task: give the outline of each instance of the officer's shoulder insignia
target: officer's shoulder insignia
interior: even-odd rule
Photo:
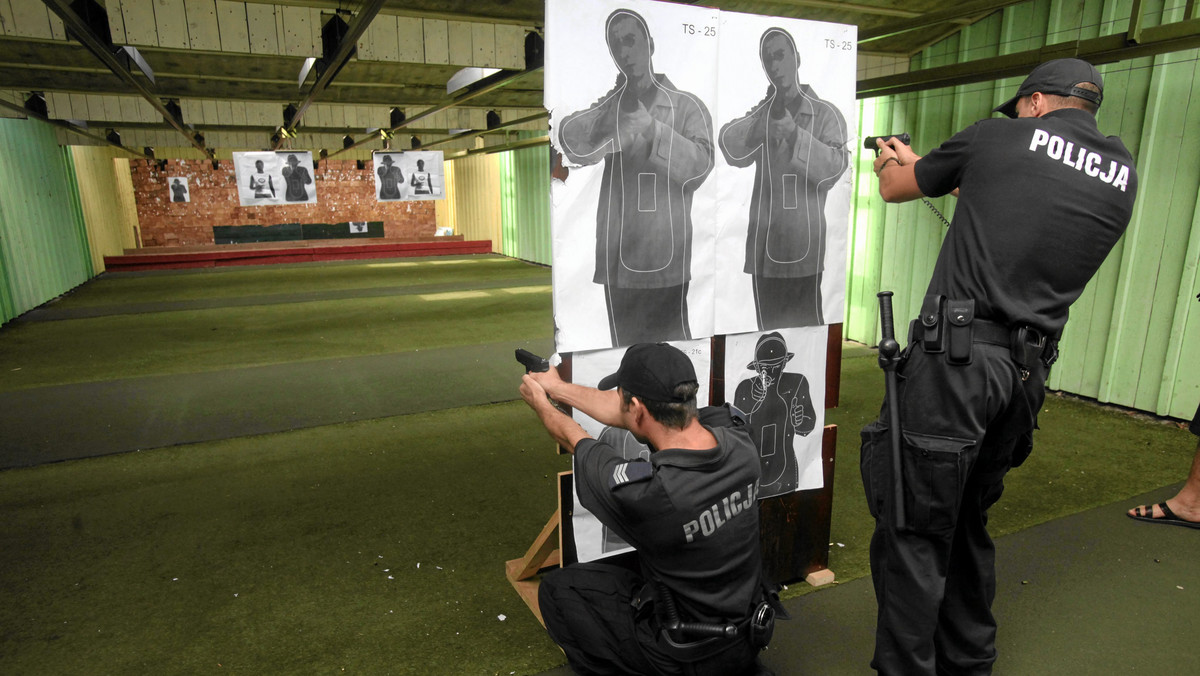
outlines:
[[[654,473],[652,463],[639,459],[615,465],[609,479],[609,489],[615,489],[621,486],[650,479]]]

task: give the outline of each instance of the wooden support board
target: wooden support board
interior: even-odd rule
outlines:
[[[572,502],[570,472],[558,473],[559,501],[560,507],[554,512],[523,557],[506,561],[506,576],[518,594],[530,609],[541,624],[545,626],[538,602],[537,595],[540,580],[537,576],[542,569],[560,566],[563,541],[562,514],[567,514],[568,522],[570,518],[570,508],[563,512],[564,490],[567,503]],[[570,538],[570,548],[573,552],[573,538]]]

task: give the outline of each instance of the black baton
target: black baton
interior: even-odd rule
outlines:
[[[891,466],[895,525],[898,530],[904,529],[906,520],[905,516],[903,478],[901,466],[901,434],[898,395],[895,369],[899,360],[899,345],[895,338],[892,304],[893,292],[883,291],[876,294],[879,300],[881,319],[881,338],[878,348],[879,355],[878,361],[885,374],[885,388],[888,407],[892,451]]]

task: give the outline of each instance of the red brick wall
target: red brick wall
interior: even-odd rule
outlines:
[[[355,160],[328,160],[320,162],[314,173],[317,204],[240,207],[233,161],[222,159],[215,170],[209,160],[168,160],[161,171],[153,160],[132,160],[130,164],[143,246],[178,246],[214,244],[213,227],[231,225],[274,225],[286,223],[337,223],[351,221],[383,221],[386,238],[433,237],[436,228],[435,201],[380,202],[376,200],[371,162],[358,171]],[[187,177],[191,202],[171,203],[167,178],[176,176]]]

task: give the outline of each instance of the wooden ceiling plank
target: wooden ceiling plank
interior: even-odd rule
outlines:
[[[319,56],[321,50],[312,40],[311,14],[310,8],[281,6],[277,14],[282,22],[282,53],[289,56],[306,57]]]
[[[470,66],[472,62],[472,38],[471,23],[459,21],[447,21],[448,64],[462,66]]]
[[[48,8],[37,0],[10,0],[16,35],[26,37],[49,39],[53,38],[50,26]]]
[[[223,125],[228,125],[233,123],[233,102],[226,100],[216,102],[217,114],[214,124]]]
[[[211,99],[206,99],[201,102],[202,118],[203,124],[210,125],[219,123],[219,118],[217,102]]]
[[[518,69],[524,68],[524,51],[525,29],[519,26],[504,24],[495,24],[495,33],[496,62],[494,67]]]
[[[245,4],[249,37],[250,51],[254,54],[276,55],[280,54],[278,31],[275,14],[275,7],[271,5]]]
[[[184,0],[184,9],[186,16],[189,47],[194,50],[221,51],[221,42],[215,0]]]
[[[189,45],[186,14],[184,8],[183,0],[155,0],[152,5],[157,37],[158,46],[177,49],[187,49]]]
[[[478,67],[485,67],[492,68],[497,67],[495,25],[485,23],[473,23],[471,36],[473,55],[471,65]]]
[[[52,39],[61,41],[65,41],[69,39],[62,20],[55,15],[47,8],[45,8],[48,15],[50,26]]]
[[[410,17],[396,17],[398,45],[397,56],[398,61],[408,63],[424,63],[424,36],[422,19]]]
[[[11,5],[9,0],[0,0],[0,28],[5,36],[17,36],[15,21]]]
[[[364,40],[360,40],[359,59],[395,62],[399,60],[399,39],[395,17],[388,15],[380,15],[373,20]],[[365,47],[370,49],[369,53],[361,50]]]
[[[103,105],[104,119],[110,121],[115,122],[121,119],[120,97],[111,95],[103,95]]]
[[[109,26],[114,44],[126,44],[127,40],[124,25],[124,19],[119,0],[107,0],[105,7],[108,17]]]
[[[251,53],[249,36],[248,17],[244,3],[227,0],[216,0],[215,6],[217,14],[221,50],[226,52]]]
[[[153,3],[136,0],[121,0],[121,10],[125,27],[126,39],[127,44],[157,46],[158,40]]]
[[[424,63],[431,64],[450,64],[447,21],[435,19],[423,19],[424,37]]]

